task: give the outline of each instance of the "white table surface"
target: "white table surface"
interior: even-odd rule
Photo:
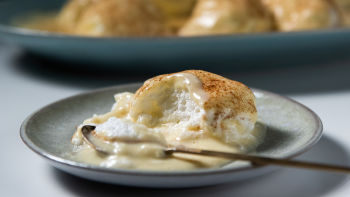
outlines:
[[[2,127],[0,131],[2,138],[0,153],[1,157],[0,168],[0,196],[4,197],[13,196],[33,196],[37,197],[60,196],[144,196],[156,195],[177,196],[268,196],[305,196],[309,197],[318,196],[350,196],[350,178],[346,175],[296,169],[284,169],[256,179],[209,187],[190,189],[164,190],[134,188],[103,184],[89,181],[66,174],[50,166],[47,162],[27,148],[22,142],[19,136],[19,128],[23,120],[34,111],[45,105],[62,98],[95,88],[130,82],[141,81],[155,74],[133,71],[111,71],[107,74],[102,71],[81,71],[68,67],[64,67],[49,61],[45,61],[25,54],[18,48],[0,43],[0,118]],[[242,71],[222,72],[225,76],[241,81],[251,86],[276,92],[289,96],[308,106],[320,116],[324,124],[324,135],[318,144],[308,152],[299,157],[299,159],[339,164],[350,165],[350,130],[349,126],[350,114],[350,54],[348,60],[324,63],[318,65],[289,68],[272,68]]]

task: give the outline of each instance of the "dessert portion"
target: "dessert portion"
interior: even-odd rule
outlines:
[[[328,28],[337,27],[341,25],[341,20],[340,15],[335,4],[328,0],[286,0],[262,0],[265,6],[273,13],[278,31],[295,31],[302,30],[321,29]]]
[[[260,0],[219,0],[221,1],[213,0],[198,0],[191,17],[179,31],[179,35],[184,36],[202,35],[219,34],[246,33],[263,32],[272,31],[274,26],[272,16],[261,3]]]
[[[153,170],[186,170],[219,167],[231,161],[221,158],[175,153],[171,155],[165,155],[163,151],[166,147],[187,146],[185,147],[231,152],[246,152],[253,151],[262,142],[265,132],[264,127],[257,123],[257,114],[254,95],[250,89],[241,83],[220,76],[215,74],[199,70],[189,70],[181,72],[157,76],[148,80],[134,93],[123,92],[115,95],[115,103],[112,108],[111,112],[101,115],[96,115],[84,121],[78,128],[72,138],[72,142],[75,146],[74,159],[106,167],[119,168]],[[114,153],[107,156],[102,156],[83,140],[82,127],[86,125],[91,125],[95,127],[91,134],[94,142]]]
[[[150,0],[70,0],[62,9],[56,17],[51,19],[51,24],[58,32],[77,35],[102,37],[121,36],[153,36],[166,35],[170,34],[170,31],[165,24],[161,10]],[[40,20],[36,23],[30,23],[33,25],[37,24],[40,28]],[[46,23],[42,23],[44,26]]]

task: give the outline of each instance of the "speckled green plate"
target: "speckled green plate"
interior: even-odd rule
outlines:
[[[261,175],[274,169],[272,166],[262,167],[251,166],[248,162],[233,162],[219,169],[207,169],[203,170],[170,172],[130,170],[118,169],[110,169],[71,160],[67,155],[72,152],[72,146],[70,140],[77,126],[85,119],[95,114],[100,114],[108,112],[114,102],[113,96],[115,93],[127,91],[134,92],[142,84],[128,84],[89,92],[58,101],[43,108],[28,117],[23,123],[20,132],[22,139],[29,148],[47,160],[54,166],[62,170],[74,175],[93,180],[110,183],[134,186],[155,187],[159,188],[164,187],[189,187],[211,185],[232,181],[236,181]],[[267,134],[264,143],[257,148],[257,154],[271,157],[286,158],[293,157],[302,153],[314,145],[320,139],[322,132],[322,124],[318,116],[308,108],[290,99],[275,94],[260,90],[254,89],[254,93],[257,99],[257,105],[259,116],[259,121],[268,127]]]
[[[186,38],[178,37],[134,38],[92,38],[66,35],[35,31],[15,27],[11,24],[15,18],[25,17],[29,14],[53,11],[59,10],[65,1],[61,0],[1,0],[0,5],[0,38],[23,47],[28,50],[46,57],[72,62],[80,62],[87,63],[91,66],[119,68],[123,67],[160,68],[179,67],[187,65],[201,65],[213,68],[238,68],[254,66],[256,67],[296,65],[320,62],[348,57],[348,51],[350,51],[350,28],[344,28],[327,30],[285,33],[271,33],[236,35],[193,37]],[[68,66],[86,66],[86,64],[71,64]]]

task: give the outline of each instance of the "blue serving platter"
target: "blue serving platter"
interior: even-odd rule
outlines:
[[[191,65],[203,65],[213,68],[231,68],[281,66],[286,66],[308,64],[349,57],[350,45],[350,28],[342,28],[314,31],[282,33],[268,33],[237,35],[190,37],[174,37],[134,38],[122,37],[98,38],[75,36],[24,29],[13,25],[13,20],[18,17],[27,15],[31,13],[39,13],[59,10],[65,1],[61,0],[1,0],[0,5],[0,39],[4,40],[22,47],[28,51],[45,57],[72,62],[88,62],[103,67],[128,67],[137,65],[147,67],[163,67]],[[70,64],[79,66],[82,64]]]

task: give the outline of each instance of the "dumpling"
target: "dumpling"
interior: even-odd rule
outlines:
[[[179,30],[179,35],[184,36],[202,35],[219,34],[241,33],[262,32],[273,30],[273,23],[272,18],[268,11],[264,8],[259,0],[199,0],[195,7],[192,15],[188,22]]]
[[[340,25],[340,17],[334,4],[327,0],[262,0],[265,6],[273,13],[277,27],[279,31],[289,31],[306,30],[327,28],[331,28]]]
[[[67,29],[70,29],[70,32],[74,34],[90,36],[148,36],[167,35],[169,32],[164,23],[160,10],[149,0],[76,0],[72,0],[64,8],[59,17],[62,25],[64,23]]]

